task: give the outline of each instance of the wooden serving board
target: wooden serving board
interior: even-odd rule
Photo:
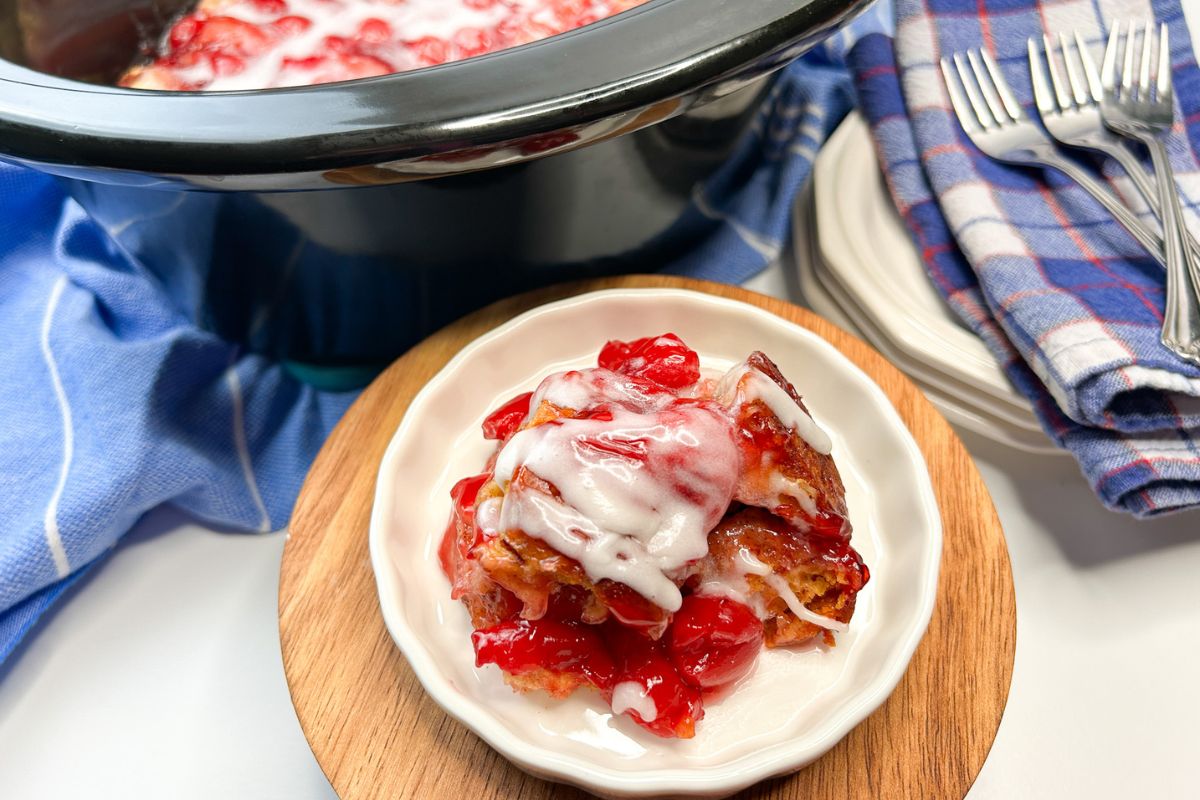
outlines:
[[[499,302],[441,330],[404,355],[368,387],[337,426],[314,463],[298,499],[282,561],[279,602],[281,644],[286,677],[300,723],[322,769],[341,798],[569,799],[588,797],[585,792],[531,777],[514,767],[429,699],[383,625],[368,553],[368,528],[378,465],[413,396],[462,346],[527,309],[571,295],[612,287],[675,287],[703,291],[756,305],[821,335],[873,378],[890,398],[925,455],[943,518],[944,548],[936,605],[928,631],[901,683],[885,704],[821,759],[790,777],[764,782],[739,796],[760,799],[962,798],[971,786],[993,742],[1009,690],[1015,645],[1015,600],[1005,540],[988,492],[960,440],[914,385],[869,346],[809,312],[782,301],[725,285],[661,276],[628,276],[553,287]]]

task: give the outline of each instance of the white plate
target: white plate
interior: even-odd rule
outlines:
[[[414,399],[381,464],[370,530],[370,548],[384,620],[432,699],[517,765],[537,775],[612,796],[725,796],[763,779],[795,770],[819,757],[886,699],[904,672],[932,614],[941,549],[941,522],[923,458],[894,408],[873,381],[817,335],[755,307],[699,293],[665,290],[608,290],[554,303],[524,314],[465,347]],[[563,701],[511,692],[495,667],[474,668],[467,611],[449,598],[449,585],[437,565],[436,548],[450,511],[449,490],[457,478],[478,472],[490,452],[478,429],[487,411],[556,370],[593,365],[598,348],[609,338],[630,339],[668,331],[676,332],[714,367],[732,363],[758,348],[770,355],[802,392],[813,414],[835,440],[834,454],[846,486],[855,544],[872,570],[872,580],[859,596],[855,618],[835,649],[764,651],[754,672],[725,699],[708,705],[694,740],[662,740],[610,712],[595,693],[580,691]]]
[[[941,390],[936,383],[925,383],[921,368],[915,368],[905,356],[893,351],[891,342],[870,324],[869,316],[845,297],[837,298],[825,281],[829,274],[820,259],[813,216],[811,190],[802,193],[794,208],[794,235],[798,284],[805,301],[817,313],[874,346],[890,361],[912,378],[933,405],[955,426],[981,435],[993,441],[1027,452],[1048,455],[1063,455],[1067,452],[1054,445],[1041,430],[1013,423],[1007,417],[990,414],[977,403],[968,403],[958,394]]]
[[[976,409],[983,416],[1000,420],[1007,426],[1020,428],[1039,437],[1048,446],[1040,425],[1026,405],[1024,412],[1012,404],[1003,402],[965,383],[959,376],[946,374],[915,358],[888,337],[878,318],[856,301],[856,297],[838,277],[837,273],[824,267],[822,261],[814,264],[814,277],[849,316],[853,318],[868,340],[895,365],[916,381],[937,390],[941,394],[958,399],[962,405]]]
[[[1023,418],[1027,428],[1040,430],[1028,400],[1016,390],[983,342],[961,323],[932,286],[919,255],[908,234],[883,181],[867,125],[857,113],[851,114],[831,137],[815,161],[813,177],[821,252],[824,263],[862,308],[874,318],[881,332],[911,359],[958,382],[963,389],[954,391],[970,404],[985,402],[1006,405]]]

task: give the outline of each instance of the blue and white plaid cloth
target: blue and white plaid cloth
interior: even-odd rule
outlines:
[[[1059,173],[1006,166],[990,160],[972,146],[953,115],[937,64],[939,56],[982,46],[994,53],[1018,97],[1034,117],[1025,44],[1029,37],[1081,30],[1099,62],[1109,21],[1154,18],[1169,25],[1178,122],[1169,149],[1192,224],[1200,201],[1200,77],[1181,7],[1177,0],[1103,0],[1099,2],[1034,0],[896,0],[896,37],[866,36],[850,55],[861,105],[870,123],[891,193],[922,254],[933,282],[961,317],[985,340],[1019,389],[1031,399],[1047,432],[1078,459],[1084,474],[1107,507],[1143,516],[1200,505],[1200,369],[1175,357],[1159,343],[1164,295],[1164,272],[1096,202]],[[1116,188],[1134,203],[1141,201],[1127,179],[1115,180]]]
[[[97,203],[89,216],[55,179],[0,162],[0,373],[6,377],[0,392],[0,556],[0,662],[8,656],[39,617],[85,570],[97,565],[146,510],[171,504],[215,527],[265,532],[283,527],[310,461],[354,394],[321,392],[294,380],[280,366],[244,352],[201,328],[194,318],[205,276],[197,271],[184,283],[163,283],[164,267],[203,261],[212,245],[213,199],[194,194],[175,204],[131,192],[119,207]],[[792,200],[808,175],[815,152],[852,105],[853,87],[839,55],[854,38],[849,33],[784,70],[746,140],[719,173],[695,191],[693,205],[658,245],[677,255],[668,272],[739,283],[757,273],[778,254],[784,243]],[[320,260],[340,257],[302,240],[280,220],[263,220],[269,251],[298,254],[319,270]],[[416,337],[492,298],[472,297],[460,308],[442,303],[422,321],[397,319]],[[878,11],[859,20],[860,30],[884,29],[890,19]]]

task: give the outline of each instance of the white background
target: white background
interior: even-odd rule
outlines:
[[[0,670],[0,799],[135,798],[328,800],[335,797],[303,738],[287,695],[278,643],[276,604],[278,569],[286,534],[243,535],[212,532],[165,511],[150,515],[127,537],[109,560],[72,590]],[[1200,512],[1143,522],[1102,510],[1069,458],[1029,456],[964,432],[963,437],[993,495],[1009,544],[1017,596],[1019,636],[1010,698],[993,750],[968,798],[974,800],[1025,798],[1179,798],[1200,796]],[[750,288],[795,299],[785,262],[748,284]],[[1195,32],[1200,3],[1185,3]]]

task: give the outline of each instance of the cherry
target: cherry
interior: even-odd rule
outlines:
[[[747,674],[753,666],[764,641],[763,624],[749,607],[730,598],[710,595],[688,595],[674,616],[666,638],[672,662],[684,680],[696,687],[708,689],[732,683]]]
[[[588,3],[584,0],[551,0],[550,4],[554,12],[565,25],[569,25],[587,12]]]
[[[648,380],[665,387],[677,389],[693,385],[699,378],[699,359],[697,354],[683,343],[675,334],[667,333],[660,336],[638,339],[631,342],[610,341],[602,348],[598,360],[599,366],[624,374]]]
[[[849,525],[848,520],[840,514],[826,510],[818,512],[815,516],[804,514],[805,518],[810,524],[810,532],[815,536],[825,537],[843,541],[849,537],[846,529]]]
[[[459,58],[467,58],[485,53],[496,48],[488,31],[477,28],[463,28],[453,35],[453,43],[458,52]]]
[[[321,50],[326,52],[339,54],[347,52],[353,49],[353,43],[350,39],[340,36],[325,36],[321,43]]]
[[[427,36],[416,40],[405,42],[406,46],[412,51],[417,60],[426,65],[437,65],[445,62],[449,56],[449,49],[447,44],[444,40],[431,36]]]
[[[269,46],[271,39],[262,29],[246,21],[232,17],[214,16],[200,21],[194,34],[186,44],[190,47],[203,48],[240,56],[249,56],[258,54]]]
[[[612,682],[613,688],[622,683],[633,682],[654,705],[654,719],[645,719],[637,709],[622,709],[624,713],[643,728],[661,737],[693,738],[696,724],[703,716],[702,694],[699,689],[687,683],[676,669],[661,643],[653,641],[615,622],[605,625],[606,636],[616,661],[616,669]],[[605,699],[611,704],[613,700],[613,692],[605,692]]]
[[[232,75],[242,72],[245,68],[245,62],[240,58],[236,56],[220,53],[214,53],[210,59],[213,70],[216,75]]]
[[[323,83],[384,75],[395,71],[388,63],[376,57],[350,52],[346,52],[303,58],[284,58],[281,64],[282,72],[302,72],[307,73],[304,80],[299,82],[308,84]],[[299,83],[295,80],[289,81],[285,78],[284,86]]]
[[[625,584],[610,580],[602,580],[597,584],[596,589],[604,604],[617,620],[627,627],[643,629],[651,635],[657,636],[665,626],[668,614],[661,608],[645,598]]]
[[[322,56],[310,56],[302,58],[286,57],[281,62],[281,71],[295,70],[300,71],[314,71],[321,67],[326,61],[326,57]]]
[[[188,15],[183,17],[173,25],[168,35],[168,43],[170,51],[177,51],[183,49],[196,35],[202,24],[196,17]]]
[[[438,551],[439,561],[445,574],[453,582],[455,578],[457,562],[470,558],[471,550],[480,542],[482,534],[475,525],[475,506],[479,490],[491,479],[490,471],[461,479],[453,486],[450,492],[452,507],[451,514]]]
[[[527,392],[513,398],[488,415],[482,424],[484,438],[490,440],[507,441],[528,416],[532,392]]]
[[[285,36],[295,36],[309,29],[312,25],[312,21],[306,17],[295,15],[288,15],[276,19],[273,24],[274,28],[280,33]]]
[[[546,617],[539,620],[518,619],[506,621],[492,627],[475,631],[471,636],[476,655],[476,666],[494,663],[507,673],[519,675],[538,669],[545,669],[553,673],[574,676],[603,691],[610,690],[613,682],[613,661],[598,630],[593,626],[563,622]]]
[[[391,39],[393,34],[391,26],[383,20],[376,18],[368,18],[362,22],[358,30],[358,38],[361,42],[369,44],[382,44],[387,42]]]

